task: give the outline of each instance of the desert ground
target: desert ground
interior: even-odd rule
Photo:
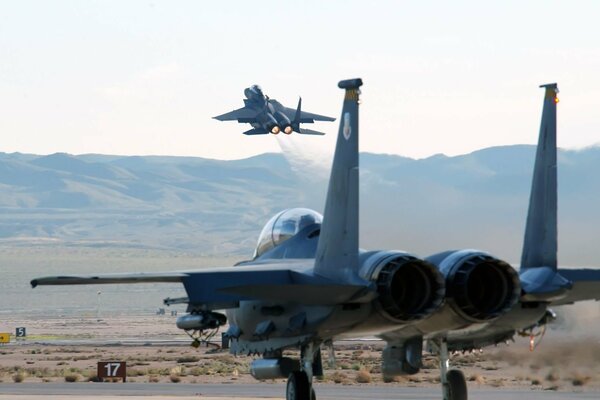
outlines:
[[[192,348],[186,334],[174,327],[175,317],[168,315],[97,317],[84,317],[28,319],[6,319],[0,323],[0,331],[13,331],[15,326],[27,326],[27,340],[14,340],[8,345],[0,347],[0,382],[80,382],[97,380],[96,371],[98,361],[127,361],[127,382],[147,383],[248,383],[255,382],[249,373],[250,356],[235,356],[218,347],[218,343]],[[529,338],[519,338],[513,343],[466,354],[454,354],[451,363],[465,372],[471,388],[496,388],[563,391],[600,391],[600,342],[597,338],[581,336],[576,337],[549,331],[534,352],[529,351]],[[381,374],[380,353],[384,343],[377,341],[339,341],[335,345],[335,365],[328,365],[328,352],[322,352],[326,370],[321,382],[343,385],[398,385],[412,387],[430,387],[439,385],[437,359],[430,355],[425,356],[423,369],[419,374],[384,381]],[[285,380],[274,380],[269,383],[281,383]]]

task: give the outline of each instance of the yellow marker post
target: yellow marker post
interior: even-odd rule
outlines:
[[[9,333],[4,332],[0,333],[0,343],[9,343],[10,341],[10,333]]]

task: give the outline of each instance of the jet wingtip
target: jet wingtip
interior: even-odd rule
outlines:
[[[35,280],[31,280],[30,283],[32,288],[36,288],[38,286],[38,282],[37,279],[33,279]]]

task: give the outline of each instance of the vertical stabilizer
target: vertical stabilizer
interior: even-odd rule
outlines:
[[[544,104],[535,162],[525,234],[521,264],[521,270],[540,267],[548,267],[555,271],[557,267],[557,173],[556,114],[558,99],[558,89],[556,83],[539,86],[545,88]]]
[[[359,198],[358,110],[361,79],[352,79],[339,82],[338,86],[345,90],[345,95],[326,201],[323,221],[316,254],[315,265],[315,273],[327,277],[348,283],[353,283],[359,279],[357,274],[358,268]]]

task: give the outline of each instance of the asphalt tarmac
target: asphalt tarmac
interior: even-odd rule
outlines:
[[[116,399],[122,397],[129,400],[131,396],[159,398],[194,397],[198,398],[219,397],[233,399],[266,398],[283,399],[286,387],[282,384],[171,384],[147,383],[0,383],[0,400],[11,399],[19,400],[48,398],[48,396],[67,396],[71,400],[84,400],[107,396]],[[423,388],[379,386],[350,386],[326,384],[317,384],[315,388],[318,400],[362,400],[366,399],[389,400],[437,400],[441,398],[440,388]],[[472,400],[513,400],[517,398],[530,400],[571,399],[600,399],[600,392],[562,392],[535,390],[491,389],[471,389],[468,397]]]

